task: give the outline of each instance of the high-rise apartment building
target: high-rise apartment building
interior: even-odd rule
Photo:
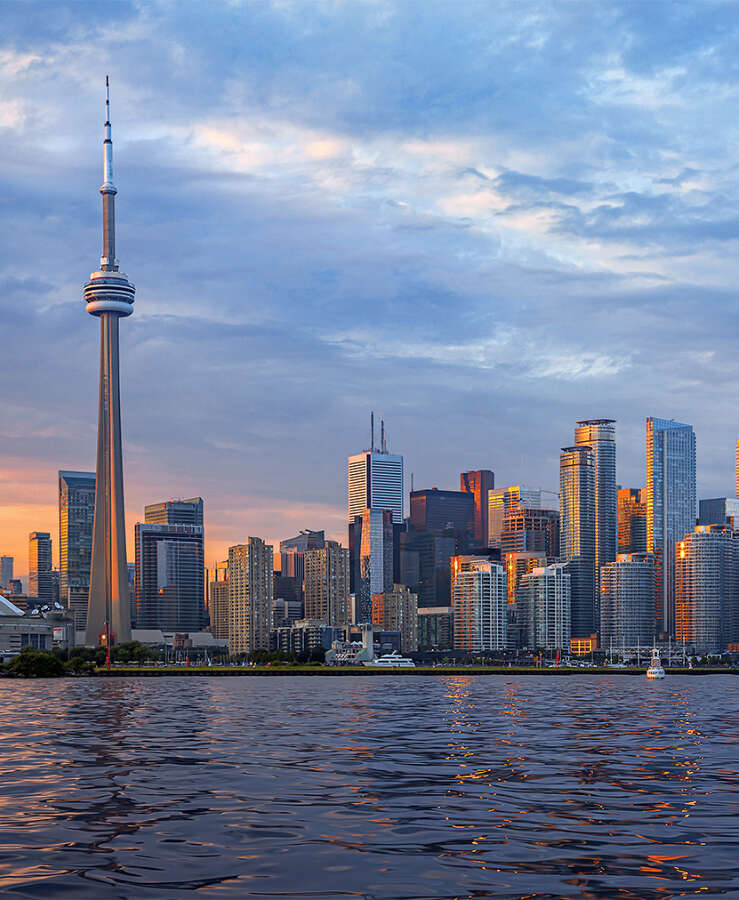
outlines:
[[[719,525],[698,526],[677,543],[675,567],[675,609],[676,637],[697,653],[719,653],[727,649],[728,644],[739,641],[739,536],[732,529]]]
[[[537,567],[521,578],[517,588],[516,607],[523,636],[524,645],[532,650],[565,651],[569,649],[571,633],[571,576],[565,563],[559,563],[543,567]]]
[[[10,556],[0,556],[0,588],[9,589],[11,583],[14,579],[14,557]]]
[[[695,436],[692,426],[673,421],[649,417],[646,421],[646,460],[647,550],[655,555],[657,578],[656,616],[659,632],[674,634],[674,599],[675,545],[694,529],[696,514],[696,451]]]
[[[474,500],[473,539],[476,547],[489,547],[489,494],[494,488],[494,473],[490,470],[483,470],[464,471],[460,475],[460,490],[471,494]]]
[[[452,559],[452,602],[454,621],[454,649],[472,652],[505,650],[506,646],[506,636],[507,620],[506,616],[507,596],[506,573],[503,565],[481,556],[457,556]]]
[[[600,573],[600,600],[601,648],[607,651],[628,648],[652,646],[655,635],[654,607],[656,592],[656,582],[654,556],[646,553],[618,554],[617,560],[603,566]]]
[[[229,626],[228,630],[229,650],[231,654],[248,654],[258,650],[269,650],[271,617],[273,594],[273,548],[260,538],[250,537],[247,544],[236,545],[229,548]]]
[[[597,631],[599,607],[596,611],[596,582],[595,533],[596,517],[595,494],[595,463],[593,451],[588,445],[579,444],[572,447],[563,448],[560,458],[560,557],[569,565],[567,570],[571,576],[571,632],[573,637],[588,637]]]
[[[370,623],[372,596],[376,593],[382,593],[392,589],[394,566],[394,537],[392,511],[388,509],[371,509],[367,508],[350,523],[350,564],[354,570],[355,615],[357,623]]]
[[[400,632],[401,651],[407,653],[418,651],[418,598],[410,589],[403,585],[395,584],[390,591],[373,595],[372,602],[372,624],[382,631],[396,631]]]
[[[186,632],[200,630],[207,622],[204,592],[204,563],[203,526],[188,524],[171,524],[137,523],[135,527],[135,625],[139,628]]]
[[[30,532],[29,537],[29,598],[37,598],[43,604],[51,604],[54,599],[54,592],[52,580],[52,542],[50,533],[42,532]]]
[[[305,619],[320,621],[332,626],[342,626],[350,624],[350,595],[349,550],[343,547],[337,541],[325,541],[323,548],[306,550],[304,557],[304,593]]]
[[[75,630],[84,631],[86,627],[89,594],[96,481],[95,472],[62,471],[58,472],[59,506],[59,560],[60,602],[69,609],[75,624]]]
[[[618,542],[615,421],[611,419],[578,420],[575,430],[575,444],[590,447],[593,455],[595,494],[595,546],[596,580],[602,566],[616,559]]]
[[[501,540],[504,527],[504,518],[507,511],[522,509],[532,510],[541,508],[541,491],[520,485],[515,485],[488,491],[488,546],[495,548],[501,548]]]
[[[204,505],[201,497],[186,499],[173,499],[145,506],[145,523],[150,524],[175,525],[185,525],[204,526]]]
[[[735,487],[736,497],[739,498],[739,436],[736,441],[735,456]]]
[[[210,629],[214,637],[223,640],[228,640],[228,620],[229,586],[228,560],[216,562],[208,574],[208,614],[210,622]]]
[[[646,493],[643,489],[627,488],[618,488],[618,554],[647,553],[646,504]]]

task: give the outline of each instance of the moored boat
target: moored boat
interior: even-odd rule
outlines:
[[[654,648],[652,651],[651,661],[646,673],[647,679],[654,680],[663,679],[667,676],[662,666],[658,648]]]

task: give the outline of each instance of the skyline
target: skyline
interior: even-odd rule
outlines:
[[[57,531],[57,471],[94,469],[96,330],[79,306],[80,287],[99,248],[99,92],[106,70],[115,83],[121,255],[139,286],[136,314],[122,338],[122,393],[128,542],[145,503],[200,494],[206,499],[207,562],[253,534],[271,543],[311,526],[345,542],[345,457],[365,448],[369,409],[385,414],[390,452],[402,454],[417,486],[456,489],[460,470],[491,468],[498,483],[557,487],[559,451],[579,418],[611,416],[617,420],[618,482],[625,487],[644,487],[644,417],[651,415],[691,423],[698,439],[698,497],[732,496],[736,424],[729,403],[737,366],[733,353],[737,173],[733,158],[731,66],[736,42],[728,10],[714,3],[672,19],[667,10],[616,6],[603,33],[592,12],[507,6],[421,13],[421,5],[386,3],[324,17],[319,6],[215,7],[203,16],[119,3],[103,15],[91,4],[50,6],[43,27],[20,4],[10,8],[0,63],[3,191],[11,201],[1,212],[9,239],[0,251],[1,309],[5,338],[0,370],[0,553],[16,556],[16,572],[26,575],[29,531]],[[473,39],[477,15],[500,40],[476,48],[485,70],[452,56],[453,46]],[[321,49],[344,41],[347,55],[321,58]],[[568,34],[566,59],[551,51]],[[416,34],[423,54],[402,38]]]

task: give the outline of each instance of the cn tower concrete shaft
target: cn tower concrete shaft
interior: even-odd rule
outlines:
[[[104,182],[100,190],[103,201],[103,253],[99,271],[92,273],[84,288],[87,312],[100,319],[101,340],[96,485],[89,600],[85,643],[97,647],[102,637],[118,643],[131,640],[131,630],[124,505],[119,374],[119,319],[132,315],[135,287],[120,270],[115,255],[115,187],[113,183],[112,148],[109,102],[106,98],[107,119],[105,125],[104,156]]]

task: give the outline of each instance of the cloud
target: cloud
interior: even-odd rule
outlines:
[[[0,48],[0,220],[5,238],[0,248],[0,382],[0,469],[18,473],[0,530],[0,552],[9,546],[24,560],[28,515],[13,520],[19,503],[38,510],[37,528],[55,531],[56,470],[94,465],[98,338],[96,322],[84,313],[80,288],[100,254],[99,199],[102,77],[112,76],[119,258],[137,287],[136,314],[121,325],[127,503],[131,522],[145,503],[169,496],[203,494],[213,554],[251,533],[276,539],[300,527],[343,529],[346,455],[363,446],[369,408],[384,412],[393,449],[404,453],[417,483],[453,487],[462,468],[485,465],[496,470],[498,479],[556,485],[558,452],[577,418],[610,414],[619,420],[619,481],[637,486],[643,482],[643,417],[662,414],[694,423],[698,432],[699,487],[716,496],[731,490],[735,419],[730,386],[739,374],[735,350],[739,171],[733,158],[737,39],[730,6],[614,3],[608,7],[474,2],[449,7],[418,2],[296,2],[191,5],[62,3],[7,6]]]

